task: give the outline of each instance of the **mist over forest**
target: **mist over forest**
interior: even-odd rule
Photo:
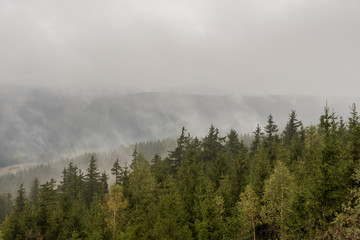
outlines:
[[[180,240],[289,239],[360,239],[360,70],[360,1],[356,0],[259,0],[225,1],[203,0],[138,0],[101,0],[23,1],[1,0],[0,5],[0,240],[34,239],[38,240],[101,239],[107,240],[168,239]]]
[[[211,123],[225,133],[232,128],[243,134],[249,134],[253,132],[257,124],[264,125],[266,118],[271,112],[281,129],[285,126],[286,119],[291,110],[296,110],[299,118],[306,124],[315,124],[327,100],[333,110],[340,115],[347,116],[351,103],[358,100],[349,98],[333,98],[327,99],[319,97],[295,96],[226,96],[152,92],[125,94],[106,92],[78,92],[77,94],[40,88],[23,88],[5,87],[0,90],[0,167],[27,162],[38,162],[42,163],[85,152],[114,150],[121,145],[127,145],[142,141],[158,140],[166,138],[176,138],[183,125],[195,135],[204,135]]]

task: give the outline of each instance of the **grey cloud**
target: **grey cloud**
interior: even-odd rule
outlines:
[[[93,88],[116,89],[120,91],[168,91],[259,95],[264,94],[356,95],[359,84],[360,29],[357,25],[360,20],[360,2],[353,0],[346,1],[276,0],[259,0],[233,1],[197,0],[111,1],[83,1],[16,1],[4,0],[0,5],[0,80],[2,84],[9,84],[64,88]]]

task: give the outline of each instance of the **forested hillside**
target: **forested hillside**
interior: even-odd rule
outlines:
[[[121,165],[128,164],[131,162],[131,157],[134,147],[136,146],[138,150],[143,153],[145,157],[149,159],[156,154],[157,154],[163,157],[167,155],[169,151],[173,150],[176,146],[176,140],[168,138],[162,140],[142,142],[125,146],[123,145],[111,151],[88,153],[79,154],[71,157],[63,158],[53,162],[43,163],[27,167],[25,165],[24,169],[14,169],[15,173],[11,172],[6,172],[7,168],[4,169],[4,172],[0,173],[0,194],[5,193],[10,193],[14,195],[21,184],[26,188],[30,188],[31,183],[34,178],[38,178],[40,182],[44,182],[49,179],[52,178],[58,181],[61,177],[61,170],[71,162],[75,164],[80,170],[85,171],[91,156],[96,156],[100,170],[109,172],[112,167],[114,159],[119,159]],[[109,182],[112,183],[116,180],[110,176]]]
[[[212,124],[225,132],[233,128],[243,134],[250,133],[257,123],[265,124],[267,115],[271,112],[278,120],[277,124],[282,128],[285,126],[287,113],[292,109],[296,109],[304,123],[316,123],[317,119],[326,100],[319,97],[291,96],[227,96],[197,95],[174,93],[148,93],[124,94],[105,92],[81,92],[71,93],[46,89],[28,88],[5,88],[0,88],[0,167],[21,163],[38,162],[44,163],[81,152],[90,152],[109,151],[123,145],[171,137],[176,138],[179,130],[182,126],[186,126],[191,133],[198,136],[202,136],[206,134],[208,126]],[[340,98],[329,102],[344,115],[348,112],[347,106],[349,102],[354,102],[354,99]]]
[[[273,116],[269,114],[266,125],[262,128],[258,126],[254,131],[254,140],[249,148],[239,139],[238,133],[232,129],[223,137],[217,128],[211,126],[207,135],[200,139],[191,135],[183,127],[175,149],[162,159],[158,154],[148,159],[134,147],[130,166],[122,165],[115,158],[110,172],[99,171],[99,162],[95,156],[88,156],[88,168],[82,172],[72,161],[61,171],[61,180],[57,182],[52,179],[41,183],[35,178],[30,189],[19,188],[16,196],[12,197],[4,193],[0,198],[1,235],[3,239],[356,239],[360,238],[359,224],[360,170],[359,166],[360,150],[360,120],[354,104],[346,122],[326,107],[316,125],[304,126],[297,118],[295,111],[291,111],[284,130],[280,131]],[[115,184],[109,186],[108,179],[111,174],[115,179]]]

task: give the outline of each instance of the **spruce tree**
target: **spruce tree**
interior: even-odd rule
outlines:
[[[351,111],[350,116],[348,119],[348,135],[347,143],[348,141],[347,149],[349,153],[352,163],[353,167],[351,168],[353,169],[359,166],[360,154],[360,118],[356,109],[356,105],[354,103],[350,108]]]
[[[224,140],[224,138],[219,137],[219,130],[212,125],[210,126],[208,135],[204,137],[204,138],[201,145],[202,147],[202,158],[205,163],[214,162],[218,154],[223,150],[223,146],[222,144]]]
[[[38,207],[38,203],[39,189],[39,182],[38,178],[35,178],[33,181],[30,192],[29,197],[30,203],[36,208]]]
[[[119,163],[119,162],[118,158],[114,163],[112,169],[111,167],[111,172],[115,177],[115,184],[121,184],[121,175],[122,169]]]
[[[185,127],[182,127],[181,135],[180,136],[177,140],[177,146],[174,150],[170,152],[169,156],[170,162],[171,160],[171,165],[173,173],[176,173],[178,169],[182,162],[183,162],[186,149],[187,146],[189,142],[189,136],[186,136],[186,131]]]
[[[98,167],[96,163],[96,159],[93,155],[90,161],[88,169],[87,167],[87,172],[85,176],[85,200],[87,204],[88,207],[90,207],[90,203],[93,201],[95,195],[101,193],[103,188],[102,189],[102,185],[100,181],[100,173],[98,169]]]
[[[259,124],[258,124],[254,132],[253,131],[254,136],[254,140],[252,142],[250,149],[250,156],[252,159],[255,154],[260,144],[263,134],[263,132],[262,132],[260,127]]]
[[[297,120],[297,116],[296,111],[292,110],[289,116],[289,119],[285,127],[283,134],[283,143],[284,141],[285,145],[290,146],[292,142],[292,141],[296,136],[298,132],[298,128],[302,126],[302,125],[301,121]]]
[[[226,146],[229,152],[234,156],[236,156],[238,153],[240,149],[240,143],[238,134],[235,130],[231,129],[229,133],[227,135],[227,139]]]

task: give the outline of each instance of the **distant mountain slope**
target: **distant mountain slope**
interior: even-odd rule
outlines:
[[[24,184],[25,189],[29,189],[34,178],[37,177],[41,183],[43,183],[53,177],[58,182],[61,178],[62,171],[71,161],[85,173],[92,155],[98,160],[97,163],[101,171],[106,171],[109,175],[111,184],[115,180],[111,174],[111,169],[117,158],[123,167],[126,162],[129,167],[135,145],[130,145],[126,146],[122,145],[114,150],[103,152],[78,154],[72,157],[60,159],[56,161],[43,164],[22,164],[12,165],[8,167],[0,168],[0,194],[5,193],[10,193],[15,195],[20,184]],[[148,161],[152,160],[155,154],[159,154],[163,158],[167,156],[169,152],[175,148],[177,143],[174,139],[167,138],[162,140],[143,142],[137,143],[137,151],[143,153]]]
[[[264,125],[268,116],[271,112],[275,119],[285,119],[291,109],[297,110],[299,118],[306,123],[317,123],[318,118],[325,103],[325,99],[313,97],[293,96],[244,96],[238,97],[197,95],[166,93],[144,93],[121,95],[112,94],[78,95],[41,89],[2,88],[0,92],[0,166],[4,166],[19,163],[36,161],[45,162],[61,155],[74,153],[86,150],[94,151],[114,149],[121,144],[126,144],[169,137],[177,137],[183,125],[194,135],[204,135],[211,124],[219,128],[224,135],[231,127],[241,133],[248,133],[254,130],[257,124]],[[335,111],[339,111],[347,117],[348,107],[355,100],[344,98],[339,98],[333,101],[329,100],[330,105],[335,106]],[[277,122],[281,128],[285,122]]]

